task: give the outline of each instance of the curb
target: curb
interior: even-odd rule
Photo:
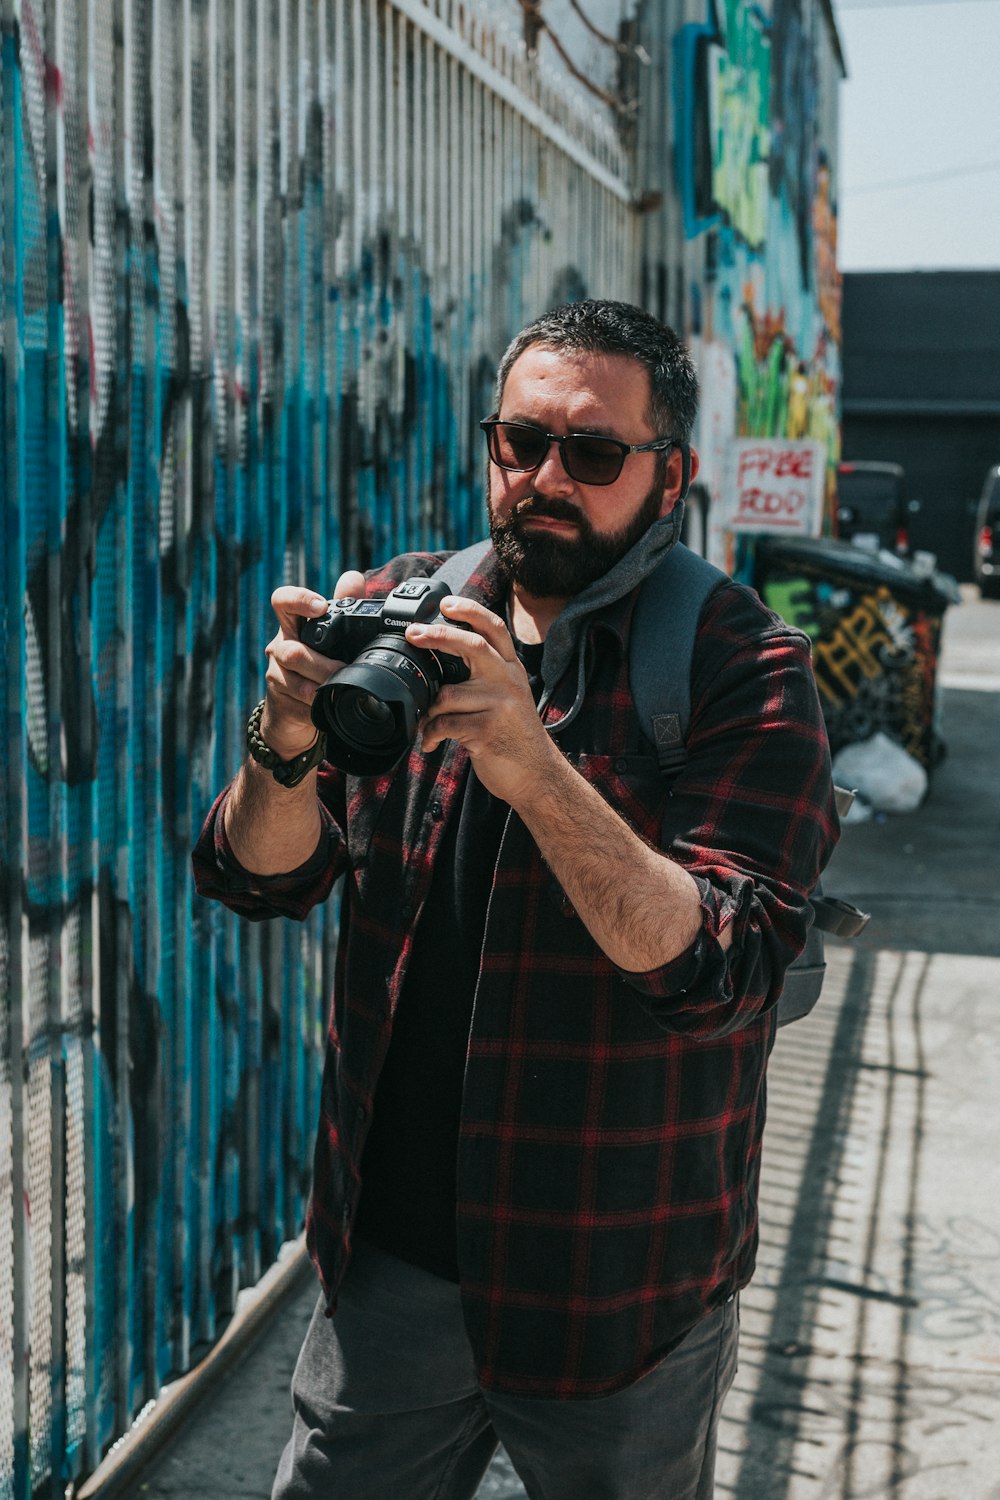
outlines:
[[[235,1312],[222,1337],[192,1370],[165,1386],[87,1478],[67,1490],[67,1500],[118,1500],[137,1479],[175,1434],[190,1413],[248,1352],[281,1306],[299,1289],[313,1268],[301,1235],[255,1286],[242,1292]]]

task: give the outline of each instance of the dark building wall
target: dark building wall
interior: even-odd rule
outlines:
[[[970,579],[974,507],[988,466],[1000,461],[1000,272],[850,273],[844,277],[843,410],[843,458],[900,462],[906,472],[908,497],[922,503],[911,524],[912,546],[937,553],[941,566],[963,580]]]

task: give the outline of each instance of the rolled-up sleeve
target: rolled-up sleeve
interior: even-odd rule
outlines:
[[[806,638],[773,616],[748,590],[723,589],[707,605],[693,680],[687,764],[672,788],[663,823],[661,848],[691,874],[698,887],[702,916],[701,931],[688,949],[665,965],[643,973],[623,973],[622,977],[666,1029],[705,1037],[724,1034],[748,1024],[777,1004],[787,967],[804,948],[811,920],[808,898],[840,834],[833,794],[829,747]],[[733,937],[725,950],[718,939],[728,927]]]
[[[346,861],[346,849],[340,827],[328,803],[329,790],[321,772],[319,805],[321,832],[316,848],[304,862],[293,870],[274,875],[263,875],[249,871],[238,860],[226,835],[224,814],[231,788],[226,788],[212,806],[192,853],[192,863],[196,891],[203,897],[219,901],[241,916],[257,922],[281,916],[303,921],[312,908],[327,898]]]

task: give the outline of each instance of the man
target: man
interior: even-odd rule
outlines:
[[[563,306],[532,323],[507,350],[498,376],[496,417],[486,423],[491,552],[435,624],[408,627],[409,641],[462,657],[470,679],[441,690],[410,753],[388,774],[354,779],[323,764],[289,791],[252,758],[213,810],[194,856],[199,888],[253,918],[303,914],[345,875],[344,911],[308,1232],[323,1291],[295,1373],[295,1425],[273,1492],[275,1497],[471,1497],[500,1437],[532,1497],[703,1500],[712,1494],[717,1421],[736,1364],[737,1294],[753,1274],[765,1072],[784,969],[805,942],[807,897],[837,835],[828,753],[805,640],[729,579],[704,605],[694,654],[687,766],[671,786],[663,776],[629,692],[629,626],[638,587],[678,536],[682,493],[699,464],[688,445],[698,389],[688,355],[673,332],[626,304],[592,302]],[[301,620],[324,612],[325,599],[307,588],[278,588],[260,738],[280,762],[308,766],[317,734],[309,708],[332,666],[298,639]],[[336,595],[384,594],[402,579],[433,574],[441,558],[411,554],[368,576],[343,574]]]

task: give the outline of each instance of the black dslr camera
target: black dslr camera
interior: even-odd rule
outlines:
[[[348,663],[319,688],[312,706],[312,720],[327,737],[326,759],[354,775],[369,775],[390,769],[414,741],[419,720],[436,699],[443,684],[465,682],[471,674],[461,657],[411,645],[405,638],[406,626],[438,619],[440,602],[452,591],[442,582],[417,577],[400,584],[385,598],[335,600],[322,618],[303,621],[299,639],[321,654]]]

